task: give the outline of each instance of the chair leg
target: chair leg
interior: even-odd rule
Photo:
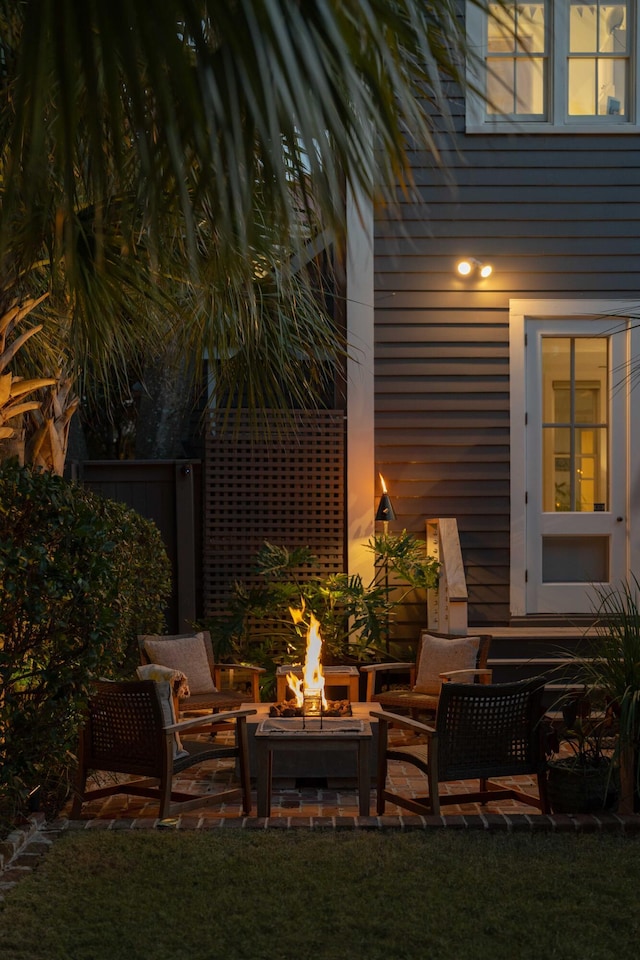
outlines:
[[[242,717],[236,720],[237,727],[236,732],[238,751],[238,761],[243,803],[242,809],[245,816],[250,816],[252,804],[251,799],[251,791],[249,761],[248,740],[246,721],[246,717]]]
[[[386,720],[380,720],[378,726],[378,754],[377,767],[376,790],[376,807],[378,815],[383,815],[385,808],[385,800],[384,793],[386,788],[387,768],[388,730],[388,724]]]
[[[165,736],[164,753],[162,767],[162,773],[159,784],[158,789],[160,801],[159,814],[159,819],[165,819],[170,816],[171,810],[172,785],[173,781],[173,735]]]
[[[429,757],[428,772],[427,776],[429,788],[429,796],[432,815],[436,816],[440,815],[439,781],[438,774],[438,769],[437,750],[429,748]]]

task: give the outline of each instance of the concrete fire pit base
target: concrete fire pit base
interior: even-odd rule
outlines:
[[[273,758],[273,771],[272,778],[274,786],[282,788],[299,786],[301,781],[326,781],[327,788],[356,787],[357,780],[354,757],[349,754],[330,750],[324,751],[318,749],[306,754],[297,752],[289,754],[280,748]],[[255,733],[260,722],[269,717],[270,704],[255,703],[245,705],[255,709],[257,714],[247,717],[250,767],[251,777],[255,779],[257,768]],[[351,704],[353,717],[371,721],[372,735],[370,749],[371,782],[375,782],[375,774],[377,757],[378,725],[377,721],[370,718],[369,712],[378,705],[360,702]]]

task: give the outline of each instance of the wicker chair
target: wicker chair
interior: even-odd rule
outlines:
[[[266,671],[262,667],[216,663],[210,634],[207,630],[198,633],[170,635],[139,635],[138,640],[141,664],[145,665],[154,662],[181,670],[190,681],[189,671],[175,654],[178,642],[183,640],[190,641],[197,637],[202,639],[206,660],[205,670],[208,670],[212,689],[204,693],[192,692],[190,697],[179,697],[179,713],[185,716],[201,711],[236,709],[249,702],[260,702],[259,676]],[[225,675],[231,679],[234,671],[248,673],[250,680],[250,691],[245,693],[230,689],[223,689]],[[167,650],[172,647],[172,657],[151,660],[146,646],[147,641],[167,643]]]
[[[121,793],[148,797],[159,800],[159,816],[163,819],[190,809],[242,799],[244,814],[250,815],[251,801],[246,717],[257,712],[253,708],[215,715],[217,719],[235,725],[235,743],[219,746],[211,742],[183,741],[180,736],[203,722],[201,717],[174,723],[170,683],[147,680],[123,682],[97,681],[80,735],[78,765],[71,815],[77,819],[85,802]],[[236,758],[241,786],[210,794],[197,796],[172,790],[172,778],[176,774],[204,760]],[[107,784],[88,790],[87,781],[90,771],[103,771],[133,775],[137,779],[119,783],[110,778]]]
[[[537,807],[544,813],[549,812],[543,743],[542,706],[543,687],[539,678],[516,683],[487,685],[448,683],[443,686],[436,717],[435,728],[411,719],[382,711],[372,711],[371,716],[379,720],[377,782],[377,813],[382,816],[387,800],[414,813],[439,815],[441,805],[452,803],[485,803],[491,800],[512,799]],[[415,766],[428,777],[429,797],[412,798],[392,793],[386,787],[388,762],[393,760]],[[472,793],[439,795],[439,782],[479,779],[479,791]],[[534,774],[537,778],[539,796],[530,794],[513,784],[497,784],[492,780]],[[390,725],[421,735],[427,742],[389,743]]]
[[[445,648],[443,643],[440,648],[439,665],[445,670],[438,670],[435,680],[439,674],[440,682],[453,680],[462,680],[465,676],[477,683],[487,684],[491,682],[493,672],[486,667],[492,637],[488,635],[474,635],[475,638],[456,636],[425,630],[421,634],[415,662],[401,662],[369,664],[359,668],[367,677],[366,701],[380,703],[383,709],[407,711],[415,720],[421,714],[435,715],[438,704],[440,683],[427,692],[415,689],[419,665],[424,657],[428,657],[429,651],[428,643],[431,638],[446,643],[451,642],[453,648],[477,638],[477,649],[474,653],[474,662],[467,669],[446,669],[452,664],[443,662],[442,652]],[[408,686],[400,688],[382,691],[375,690],[379,676],[394,672],[408,674]],[[450,659],[455,663],[455,655]]]

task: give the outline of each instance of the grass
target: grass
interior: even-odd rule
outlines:
[[[443,832],[387,833],[317,832],[198,832],[110,833],[69,833],[58,839],[40,867],[8,893],[0,917],[0,954],[4,960],[206,960],[416,960],[431,956],[443,960],[574,960],[606,960],[634,955],[640,932],[640,860],[637,841],[612,836],[518,835]]]

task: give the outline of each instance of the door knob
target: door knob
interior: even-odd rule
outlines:
[[[616,516],[616,521],[618,522],[622,522],[624,518],[622,516],[618,516],[617,518]]]

